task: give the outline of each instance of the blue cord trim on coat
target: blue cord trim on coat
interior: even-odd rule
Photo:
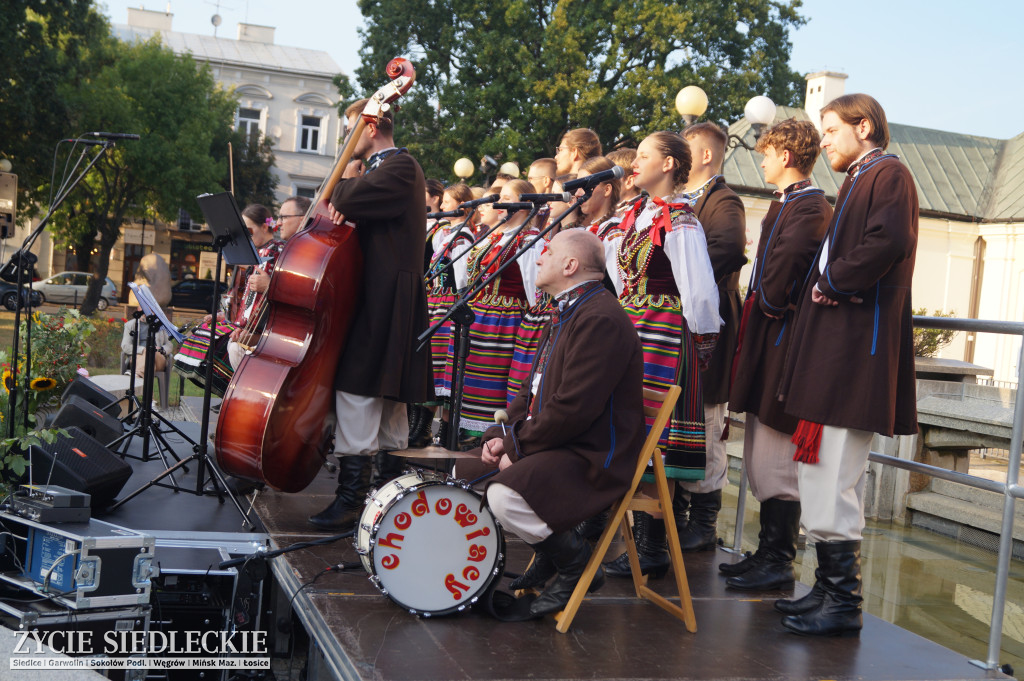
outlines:
[[[499,472],[499,470],[494,470],[479,477],[469,482],[469,485],[472,486],[485,479]]]
[[[604,466],[606,470],[610,465],[615,448],[616,442],[616,434],[614,424],[614,393],[610,399],[609,407],[610,415],[611,439],[610,447]]]
[[[779,333],[774,345],[777,347],[781,342],[789,320],[784,319],[782,328]]]
[[[880,305],[879,301],[880,295],[880,282],[876,282],[876,294],[874,316],[874,327],[871,352],[872,357],[876,354],[880,317]]]

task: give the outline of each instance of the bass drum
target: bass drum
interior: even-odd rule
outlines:
[[[371,581],[385,595],[412,614],[423,617],[439,616],[462,611],[474,604],[503,573],[505,545],[501,529],[488,508],[481,508],[481,497],[456,479],[424,471],[414,471],[388,482],[372,494],[360,519],[355,539],[356,549]]]

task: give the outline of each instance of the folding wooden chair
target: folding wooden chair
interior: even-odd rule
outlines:
[[[567,632],[611,544],[616,530],[621,530],[625,542],[637,597],[648,599],[685,623],[687,631],[696,633],[696,620],[673,515],[665,469],[657,443],[667,424],[681,391],[680,386],[672,386],[666,393],[644,389],[644,399],[662,403],[656,410],[645,406],[645,415],[654,415],[655,421],[638,456],[637,464],[630,488],[615,508],[567,605],[556,617],[558,632]],[[681,602],[677,605],[650,589],[646,584],[647,578],[641,574],[638,556],[632,532],[626,518],[626,510],[662,513],[665,523],[672,568]],[[637,490],[648,464],[652,460],[657,493],[657,498],[637,496]]]

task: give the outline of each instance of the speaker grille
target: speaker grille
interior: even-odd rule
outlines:
[[[118,494],[132,474],[131,466],[114,454],[106,447],[75,426],[66,428],[70,437],[58,437],[54,443],[31,447],[31,460],[33,467],[33,479],[36,484],[48,483],[91,494],[92,507],[99,508],[108,505]]]

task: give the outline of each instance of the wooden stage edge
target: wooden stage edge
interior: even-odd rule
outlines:
[[[683,624],[652,604],[636,598],[631,580],[611,579],[583,603],[568,634],[557,633],[553,617],[516,623],[500,622],[477,610],[430,619],[415,617],[383,595],[371,584],[362,568],[324,573],[325,567],[360,561],[350,538],[288,553],[271,560],[273,573],[311,639],[310,670],[321,670],[319,678],[401,681],[417,679],[503,681],[515,679],[741,679],[782,681],[869,680],[1005,679],[1010,677],[974,666],[968,658],[868,614],[859,638],[805,638],[784,630],[772,601],[806,593],[808,586],[767,594],[750,594],[727,589],[716,565],[740,558],[723,550],[683,555],[697,618],[697,633],[688,633]],[[263,490],[253,504],[276,549],[330,535],[318,531],[306,520],[332,501],[335,481],[323,471],[313,483],[298,495]],[[512,573],[524,569],[533,551],[522,541],[506,535],[505,568]],[[402,452],[411,467],[425,465],[429,459],[464,458],[465,453],[440,451]],[[653,589],[672,600],[675,595],[671,579],[650,580]],[[612,557],[621,552],[621,543],[608,553]],[[507,577],[498,587],[507,591]]]

